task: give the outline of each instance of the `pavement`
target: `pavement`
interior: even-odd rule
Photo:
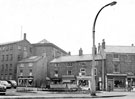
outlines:
[[[51,98],[101,98],[116,97],[123,97],[127,95],[127,92],[113,92],[101,91],[96,93],[96,96],[92,96],[88,93],[79,93],[71,92],[73,93],[69,92],[71,93],[65,93],[59,92],[61,93],[56,92],[42,91],[35,90],[31,92],[18,92],[10,91],[6,93],[8,95],[4,96],[5,95],[1,96],[0,95],[0,99],[19,99],[17,98],[22,99],[20,98],[25,99],[23,98],[27,99],[31,99],[36,98],[34,99],[41,98],[48,98],[46,99]]]

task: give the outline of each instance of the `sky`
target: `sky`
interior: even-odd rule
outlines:
[[[31,43],[36,43],[44,39],[48,40],[49,42],[53,43],[61,48],[67,52],[71,51],[72,56],[78,54],[79,49],[82,48],[84,54],[91,54],[92,52],[92,29],[94,20],[96,15],[100,8],[109,3],[113,1],[113,0],[0,0],[0,43],[10,42],[11,41],[15,41],[23,39],[23,33],[27,33],[27,40]],[[105,39],[107,45],[114,45],[131,46],[131,44],[135,44],[135,0],[114,0],[118,2],[115,6],[109,6],[103,9],[99,15],[96,24],[95,30],[95,34],[96,46],[97,44],[102,42],[102,39]]]

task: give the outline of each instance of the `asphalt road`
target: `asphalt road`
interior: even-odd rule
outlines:
[[[98,98],[101,99],[110,99],[108,98],[113,99],[134,99],[135,97],[135,92],[103,92],[97,93],[97,97],[91,97],[90,94],[86,93],[88,94],[79,94],[75,93],[77,94],[71,93],[70,94],[68,93],[69,94],[63,93],[55,93],[43,91],[40,91],[28,93],[20,92],[16,92],[16,89],[8,89],[6,93],[6,95],[0,95],[0,99],[72,99],[70,98],[75,99],[83,99],[81,98],[90,99]]]

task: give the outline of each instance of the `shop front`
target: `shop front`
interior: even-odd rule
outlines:
[[[91,76],[77,76],[77,85],[83,90],[87,90],[91,89]]]
[[[122,91],[126,90],[127,74],[107,74],[106,81],[107,82],[106,85],[106,90],[109,91]]]
[[[33,77],[20,77],[22,76],[18,77],[18,86],[20,86],[25,87],[23,86],[27,87],[30,86],[28,87],[33,86],[34,82]]]

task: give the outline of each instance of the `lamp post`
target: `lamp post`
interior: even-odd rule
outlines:
[[[93,41],[92,54],[93,57],[92,62],[92,68],[91,71],[92,69],[91,74],[92,78],[91,89],[91,94],[92,96],[96,96],[96,92],[95,79],[95,27],[97,18],[99,14],[104,8],[108,6],[112,6],[116,4],[118,2],[114,1],[112,2],[108,4],[107,4],[100,9],[97,14],[94,21],[93,28],[93,32],[92,30],[93,36]]]

